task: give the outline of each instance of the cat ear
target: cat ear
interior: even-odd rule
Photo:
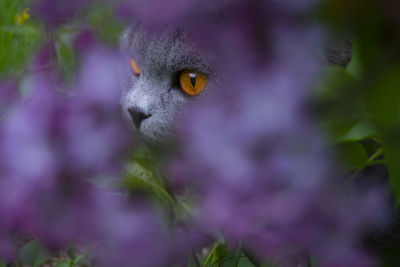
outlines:
[[[131,21],[129,25],[123,32],[120,38],[120,48],[125,51],[129,50],[129,49],[135,41],[135,38],[139,36],[144,36],[145,34],[144,28],[142,27],[140,22],[136,21]]]
[[[123,33],[120,38],[120,50],[124,53],[136,60],[139,60],[139,55],[143,55],[145,53],[146,49],[149,45],[150,39],[147,32],[138,24],[133,26],[128,27]]]

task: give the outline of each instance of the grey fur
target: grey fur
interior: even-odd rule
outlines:
[[[212,66],[209,59],[203,55],[186,41],[189,36],[183,31],[167,31],[160,35],[150,35],[139,28],[131,29],[125,31],[121,38],[121,49],[125,53],[127,58],[123,81],[123,87],[122,106],[125,114],[129,118],[129,114],[128,109],[133,108],[151,116],[142,122],[138,130],[146,137],[155,140],[163,140],[171,136],[172,132],[171,126],[179,108],[186,103],[195,101],[205,95],[213,85],[214,72],[210,66]],[[178,76],[181,71],[186,69],[189,70],[195,70],[204,73],[210,78],[204,90],[199,96],[193,97],[187,96],[180,90]],[[133,74],[129,66],[129,58],[133,58],[138,64],[141,69],[141,75],[138,77]]]

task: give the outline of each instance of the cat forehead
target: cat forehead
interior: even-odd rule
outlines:
[[[141,29],[136,29],[130,28],[125,31],[121,39],[121,47],[123,51],[127,53],[141,65],[145,68],[161,68],[165,70],[177,71],[183,68],[197,70],[210,73],[213,72],[211,60],[207,56],[205,52],[195,48],[189,40],[189,34],[182,30],[172,30],[157,34],[151,34]]]

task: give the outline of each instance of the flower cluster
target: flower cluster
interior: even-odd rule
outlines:
[[[65,88],[46,70],[33,73],[30,78],[29,95],[21,100],[8,111],[0,126],[0,147],[3,155],[0,165],[0,225],[1,255],[8,258],[13,257],[13,240],[19,236],[40,238],[47,246],[56,248],[70,243],[84,245],[90,248],[99,265],[112,266],[123,266],[134,257],[137,264],[141,266],[148,266],[153,260],[158,262],[163,253],[156,253],[157,257],[148,253],[156,251],[167,241],[157,216],[150,207],[145,208],[139,203],[132,205],[122,193],[105,186],[105,182],[111,183],[120,177],[123,159],[132,138],[121,115],[119,103],[119,56],[113,51],[92,47],[92,51],[84,57],[81,72],[75,84],[69,88]],[[3,93],[9,93],[10,85],[5,85]],[[101,252],[105,250],[108,252],[106,258]]]
[[[239,1],[235,2],[217,14],[223,16],[223,22],[209,19],[193,25],[196,30],[201,29],[202,47],[209,48],[221,71],[221,78],[216,92],[212,93],[207,99],[189,107],[182,112],[177,124],[181,149],[176,158],[170,165],[170,178],[178,190],[190,188],[198,196],[194,222],[206,232],[222,234],[227,241],[236,244],[241,243],[243,247],[255,253],[260,260],[272,260],[283,266],[295,266],[304,254],[308,254],[321,266],[371,266],[375,262],[361,250],[360,237],[367,227],[380,222],[384,210],[379,192],[359,193],[341,177],[340,168],[333,165],[332,156],[325,152],[322,135],[314,129],[311,115],[307,110],[307,101],[320,64],[315,49],[322,40],[320,31],[304,24],[295,17],[291,9],[275,3],[246,3]]]

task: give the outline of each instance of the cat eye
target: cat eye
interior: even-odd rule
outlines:
[[[131,58],[130,61],[130,66],[132,70],[136,76],[140,76],[141,72],[140,68],[136,62],[136,61]]]
[[[195,96],[201,93],[207,84],[208,78],[205,74],[198,72],[194,71],[184,70],[179,75],[179,82],[182,90],[187,94],[191,96]]]

